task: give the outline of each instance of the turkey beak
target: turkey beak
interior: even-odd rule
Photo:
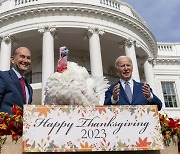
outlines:
[[[65,53],[61,53],[61,57],[64,58],[66,55],[67,57],[67,52],[63,52]]]

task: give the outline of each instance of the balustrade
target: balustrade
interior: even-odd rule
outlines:
[[[158,45],[158,50],[163,51],[172,51],[172,45],[166,44],[164,45]]]
[[[123,2],[116,0],[98,0],[100,1],[94,0],[74,0],[39,0],[8,0],[2,1],[0,0],[0,13],[2,13],[11,10],[15,8],[24,6],[29,5],[34,5],[38,3],[38,4],[49,3],[68,3],[72,4],[72,2],[75,3],[80,3],[88,5],[91,4],[91,6],[96,5],[102,7],[108,7],[108,8],[116,10],[123,13],[127,13],[130,16],[137,19],[138,20],[142,21],[141,17],[127,4],[124,2]]]
[[[120,2],[116,2],[112,0],[100,0],[101,5],[102,4],[107,5],[109,6],[120,10],[120,7],[121,3]]]
[[[15,0],[15,5],[18,5],[26,3],[31,3],[39,0]]]

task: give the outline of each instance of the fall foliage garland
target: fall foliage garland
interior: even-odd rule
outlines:
[[[180,119],[174,120],[176,119],[170,118],[169,118],[167,114],[165,115],[159,114],[160,123],[161,127],[162,134],[163,136],[164,144],[165,146],[169,146],[169,145],[172,139],[173,142],[180,142]]]
[[[12,136],[12,141],[18,142],[16,141],[22,136],[23,120],[23,112],[21,108],[17,106],[14,106],[10,109],[12,109],[13,113],[12,115],[8,115],[8,113],[2,112],[0,112],[0,148],[1,150],[2,146],[5,142],[7,137],[5,136],[9,135]]]

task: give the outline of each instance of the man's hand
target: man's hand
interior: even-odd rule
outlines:
[[[113,92],[113,98],[116,102],[117,101],[119,96],[120,90],[120,84],[119,83],[114,87]]]
[[[145,97],[145,98],[149,98],[151,95],[150,89],[148,85],[147,85],[145,81],[143,87],[142,85],[142,90]]]

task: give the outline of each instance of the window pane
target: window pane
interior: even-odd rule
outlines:
[[[177,107],[176,97],[174,96],[172,96],[172,100],[174,108],[175,107]]]
[[[177,107],[177,97],[175,89],[175,83],[173,82],[161,82],[162,89],[165,103],[166,108],[167,107]]]
[[[28,72],[25,76],[25,77],[29,84],[30,83],[31,85],[32,81],[32,71]]]
[[[170,95],[171,94],[170,91],[170,87],[167,83],[166,90],[168,95],[169,94]]]

